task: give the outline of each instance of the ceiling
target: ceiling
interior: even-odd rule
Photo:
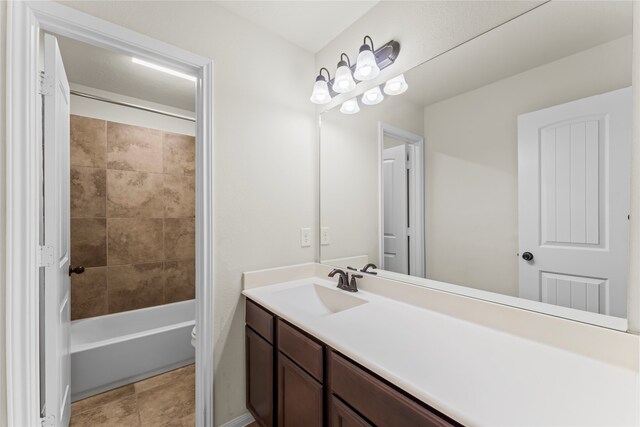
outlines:
[[[446,99],[582,51],[632,34],[632,2],[608,2],[550,2],[456,48],[405,73],[409,88],[404,97],[416,104],[424,106]]]
[[[188,111],[195,112],[195,86],[194,82],[143,66],[133,63],[130,56],[94,46],[61,36],[56,35],[65,67],[68,80],[73,83],[156,103]]]
[[[217,4],[265,29],[278,35],[310,52],[315,54],[377,4],[380,0],[362,0],[360,1],[218,1]]]

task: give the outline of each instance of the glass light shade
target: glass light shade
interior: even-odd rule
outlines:
[[[406,82],[403,74],[395,77],[386,82],[384,88],[384,93],[388,95],[398,95],[404,93],[408,89],[408,85]]]
[[[357,59],[356,68],[354,74],[355,79],[361,81],[365,81],[373,79],[379,75],[380,70],[377,64],[374,53],[370,49],[367,45],[365,49],[363,45]]]
[[[357,98],[353,98],[346,101],[341,105],[340,112],[344,114],[355,114],[359,112],[360,108],[357,101]]]
[[[329,103],[332,99],[328,88],[327,82],[323,79],[318,79],[314,84],[313,90],[310,99],[311,102],[320,105]]]
[[[362,97],[362,103],[366,105],[374,105],[378,104],[384,100],[384,96],[381,91],[379,86],[377,86],[365,92]]]
[[[344,93],[348,92],[352,90],[357,86],[353,78],[350,68],[343,62],[341,62],[336,72],[332,89],[337,93]]]

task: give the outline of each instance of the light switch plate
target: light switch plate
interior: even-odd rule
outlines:
[[[311,228],[301,228],[300,233],[300,243],[301,247],[307,247],[311,246]]]
[[[321,229],[321,233],[320,237],[321,245],[329,245],[330,243],[330,238],[329,231],[330,231],[329,227],[322,227]]]

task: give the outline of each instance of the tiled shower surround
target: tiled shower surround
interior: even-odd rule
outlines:
[[[72,276],[72,319],[85,318],[191,299],[195,297],[195,141],[194,137],[80,116],[71,115],[71,264],[85,266],[84,274]]]

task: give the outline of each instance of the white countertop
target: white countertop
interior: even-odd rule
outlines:
[[[638,376],[635,371],[456,318],[364,291],[351,294],[368,302],[341,312],[319,316],[311,314],[302,300],[297,305],[281,297],[281,291],[313,283],[334,289],[335,281],[314,277],[244,290],[243,294],[441,412],[466,425],[505,426],[593,426],[638,425]]]

